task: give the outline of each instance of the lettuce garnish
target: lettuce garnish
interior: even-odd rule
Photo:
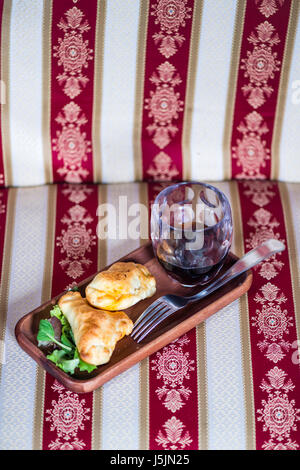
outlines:
[[[53,362],[66,373],[74,374],[76,367],[81,371],[91,372],[97,367],[87,363],[81,359],[77,348],[75,344],[73,333],[69,323],[58,305],[55,305],[50,312],[50,316],[58,318],[61,323],[62,329],[60,341],[55,337],[54,329],[50,321],[44,319],[40,320],[39,329],[37,339],[40,345],[47,343],[47,344],[51,344],[56,347],[51,354],[47,354],[47,358]]]

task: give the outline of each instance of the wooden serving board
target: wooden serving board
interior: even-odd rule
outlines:
[[[229,304],[246,292],[250,288],[252,281],[252,274],[249,270],[207,297],[176,312],[166,320],[143,341],[139,345],[129,336],[119,341],[109,363],[98,367],[91,373],[79,372],[73,376],[68,375],[52,363],[38,347],[36,338],[40,320],[50,318],[50,311],[64,292],[50,300],[24,316],[19,320],[15,328],[15,335],[20,346],[42,367],[51,374],[67,388],[77,393],[90,392],[96,389],[114,377],[182,335],[225,306]],[[154,300],[165,294],[192,295],[200,290],[199,287],[189,288],[184,287],[178,282],[170,277],[161,266],[154,255],[151,243],[147,243],[118,261],[132,261],[146,265],[149,270],[156,278],[157,288],[156,293],[153,297],[143,300],[125,311],[134,322],[139,316]],[[238,258],[230,252],[220,274],[231,266]],[[78,284],[79,290],[85,297],[85,288],[94,276],[93,276]]]

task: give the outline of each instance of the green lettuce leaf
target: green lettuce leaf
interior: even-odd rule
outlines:
[[[70,359],[68,354],[65,353],[65,351],[55,349],[51,354],[47,355],[47,358],[57,365],[60,368],[65,372],[67,373],[74,374],[76,367],[78,367],[79,363],[79,359],[77,358]]]
[[[53,327],[49,321],[43,319],[40,321],[38,334],[36,339],[40,342],[48,342],[57,344],[59,346],[63,349],[70,352],[73,351],[71,347],[58,341],[55,337],[55,333]]]
[[[59,306],[57,305],[53,305],[55,306],[51,309],[50,314],[51,317],[55,316],[56,317],[61,321],[62,326],[67,326],[65,325],[69,324],[67,319],[66,318],[63,314]]]
[[[96,369],[97,366],[89,364],[81,359],[77,348],[75,344],[74,336],[70,325],[67,319],[63,314],[58,305],[55,305],[50,312],[51,317],[57,317],[60,321],[62,325],[62,334],[59,342],[55,337],[55,333],[51,323],[47,320],[40,320],[39,331],[37,337],[40,346],[45,342],[49,344],[54,343],[58,345],[61,349],[55,349],[51,354],[47,355],[47,358],[56,364],[56,365],[67,373],[74,374],[76,368],[78,367],[80,371],[85,371],[90,372]]]
[[[75,345],[74,344],[72,340],[71,342],[67,334],[63,333],[62,332],[61,338],[61,342],[66,346],[71,348],[72,350],[75,349]]]
[[[91,372],[97,368],[97,366],[90,364],[87,363],[81,359],[77,347],[74,354],[74,358],[75,358],[79,359],[79,363],[78,366],[80,371],[86,371],[90,373]]]
[[[78,286],[75,286],[67,290],[75,292],[79,291],[79,290]]]

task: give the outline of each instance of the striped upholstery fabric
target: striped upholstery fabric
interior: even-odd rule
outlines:
[[[235,231],[233,251],[239,255],[272,236],[284,241],[288,249],[255,268],[252,287],[248,293],[157,353],[115,378],[93,393],[78,395],[66,390],[20,349],[14,337],[14,326],[21,316],[68,286],[75,284],[138,246],[140,240],[99,240],[95,234],[98,221],[96,210],[99,203],[111,203],[118,209],[119,196],[127,196],[128,207],[137,201],[149,205],[162,186],[158,183],[138,183],[115,185],[46,185],[34,188],[13,188],[0,190],[0,252],[1,256],[0,319],[0,449],[7,449],[233,449],[300,449],[300,391],[298,342],[300,338],[300,276],[300,213],[299,208],[300,184],[250,181],[238,182],[215,183],[227,195],[232,206]]]
[[[0,449],[158,449],[256,449],[275,450],[300,448],[300,382],[299,378],[300,304],[300,199],[299,126],[300,86],[299,73],[300,39],[300,0],[0,0],[0,374]],[[270,237],[282,240],[288,249],[256,267],[251,290],[245,295],[163,349],[117,377],[93,393],[78,395],[67,390],[40,368],[18,346],[14,336],[14,325],[25,313],[139,246],[144,240],[97,238],[98,204],[111,203],[118,212],[119,196],[126,196],[128,206],[139,201],[149,207],[161,188],[175,180],[213,181],[230,199],[234,221],[233,251],[239,256]]]
[[[299,0],[119,0],[0,0],[1,53],[0,186],[37,185],[54,182],[119,182],[176,180],[269,179],[300,182],[298,150],[300,146],[299,119],[300,93],[299,69],[300,43]]]

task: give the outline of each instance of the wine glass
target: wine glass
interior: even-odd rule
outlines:
[[[224,193],[212,185],[199,182],[183,182],[168,187],[159,193],[154,202],[151,215],[151,236],[154,252],[162,266],[166,269],[169,274],[185,286],[203,285],[209,282],[217,275],[224,263],[231,246],[232,238],[232,218],[230,204]]]

